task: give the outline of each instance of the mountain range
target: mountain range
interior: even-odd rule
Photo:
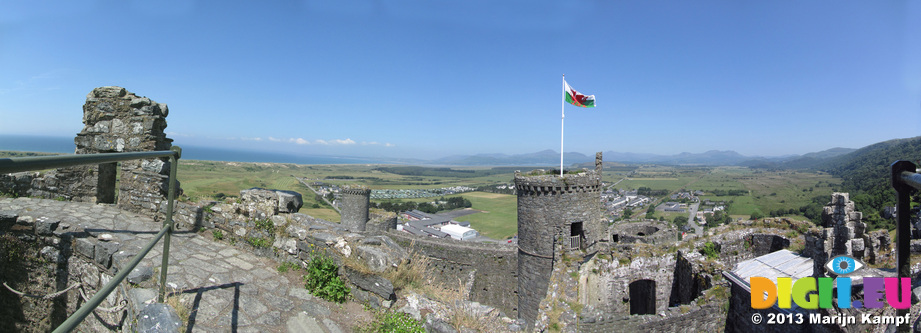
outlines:
[[[642,153],[631,153],[608,151],[603,153],[604,161],[630,164],[645,163],[650,163],[672,165],[735,165],[756,167],[797,166],[809,167],[815,163],[850,153],[856,150],[848,148],[833,148],[827,150],[800,155],[790,155],[778,157],[745,156],[733,151],[725,151],[713,150],[702,153],[691,153],[685,152],[673,155],[662,155]],[[549,149],[533,153],[509,155],[505,154],[492,154],[458,155],[446,157],[428,162],[430,164],[455,165],[555,165],[559,163],[560,153]],[[576,152],[569,152],[564,154],[564,162],[568,165],[593,162],[595,157]]]

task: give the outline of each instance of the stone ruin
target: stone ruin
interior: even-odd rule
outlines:
[[[653,221],[618,223],[612,225],[609,232],[612,244],[629,244],[636,243],[659,244],[667,244],[676,242],[681,239],[681,233],[674,228],[663,222]]]
[[[162,158],[60,168],[43,174],[33,173],[21,173],[0,176],[0,184],[14,195],[64,199],[81,202],[117,204],[119,208],[160,218],[164,215],[167,202],[169,170],[169,159]],[[84,154],[169,150],[172,146],[172,139],[167,138],[164,132],[169,111],[166,104],[156,102],[114,86],[96,88],[87,95],[83,110],[84,127],[74,140],[76,146],[75,154]]]
[[[889,255],[891,242],[889,234],[885,229],[866,233],[866,223],[862,222],[862,213],[856,211],[854,202],[849,200],[849,193],[833,193],[831,200],[823,209],[822,218],[823,228],[810,230],[805,236],[805,248],[802,254],[814,260],[814,276],[825,276],[824,264],[830,259],[839,255],[847,255],[871,264],[875,264]]]

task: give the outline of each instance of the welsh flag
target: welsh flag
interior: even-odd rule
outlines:
[[[595,107],[595,95],[590,95],[586,96],[576,91],[571,87],[564,80],[564,84],[565,88],[564,95],[565,101],[573,105],[581,107]]]

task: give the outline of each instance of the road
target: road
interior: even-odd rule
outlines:
[[[704,230],[703,226],[694,221],[700,204],[699,199],[697,199],[697,202],[689,205],[689,211],[688,224],[693,226],[695,229],[695,233],[699,236],[703,235]]]

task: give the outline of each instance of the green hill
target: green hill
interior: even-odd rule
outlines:
[[[843,182],[841,191],[849,192],[859,211],[863,212],[865,221],[870,225],[871,229],[884,227],[894,229],[893,221],[881,219],[880,215],[885,206],[895,206],[895,192],[891,185],[891,174],[890,167],[892,163],[898,160],[909,160],[918,164],[921,159],[921,136],[912,138],[891,140],[871,145],[857,150],[850,153],[829,159],[823,163],[816,166],[816,168],[841,178]]]

